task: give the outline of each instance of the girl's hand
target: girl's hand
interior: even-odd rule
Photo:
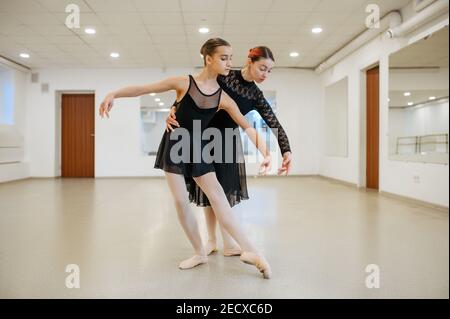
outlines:
[[[278,169],[278,175],[283,175],[281,174],[286,173],[286,177],[288,175],[292,165],[292,159],[291,152],[285,152],[283,155],[283,160],[282,167]]]
[[[270,170],[271,166],[271,159],[270,155],[266,156],[265,156],[263,161],[262,162],[260,166],[259,175],[266,175],[269,170]]]
[[[107,95],[100,105],[99,114],[103,119],[105,115],[109,118],[109,112],[111,109],[113,105],[114,97],[114,95],[110,93],[110,94]]]
[[[180,127],[179,123],[175,120],[176,118],[176,114],[175,116],[176,109],[175,107],[171,107],[170,113],[166,120],[166,132],[172,131],[174,130],[172,126]]]

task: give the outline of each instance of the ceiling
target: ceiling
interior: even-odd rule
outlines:
[[[199,50],[202,43],[210,37],[221,37],[232,43],[234,55],[233,64],[238,67],[244,63],[248,49],[258,45],[267,45],[274,51],[277,67],[315,67],[365,29],[366,7],[368,3],[377,3],[380,7],[381,16],[393,10],[399,9],[408,4],[409,0],[203,0],[14,0],[0,0],[0,55],[31,68],[129,68],[152,67],[193,67],[202,65]],[[65,12],[66,4],[75,3],[80,7],[80,29],[69,29],[64,24],[68,13]],[[198,28],[206,25],[210,30],[210,34],[199,34]],[[96,28],[96,35],[89,35],[84,32],[85,27]],[[324,31],[319,34],[313,34],[310,29],[320,25]],[[288,55],[292,51],[300,52],[299,58],[292,58]],[[111,52],[118,52],[121,56],[116,60],[109,56]],[[25,59],[18,56],[23,52],[28,53],[31,58]]]

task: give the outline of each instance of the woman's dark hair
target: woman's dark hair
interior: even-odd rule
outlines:
[[[252,62],[254,62],[258,61],[263,58],[266,59],[270,59],[275,62],[272,51],[267,47],[265,46],[258,46],[249,50],[248,54],[248,58],[250,58]]]
[[[205,65],[206,65],[206,57],[207,55],[212,56],[214,53],[217,47],[224,46],[231,46],[230,43],[223,39],[219,38],[211,38],[206,41],[202,46],[200,50],[200,52],[203,57]]]

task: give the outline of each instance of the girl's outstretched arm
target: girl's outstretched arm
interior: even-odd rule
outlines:
[[[124,87],[115,91],[108,93],[107,95],[100,105],[99,114],[102,117],[106,116],[109,117],[109,112],[113,106],[113,102],[115,98],[127,97],[135,97],[151,93],[158,93],[165,92],[171,90],[176,90],[178,95],[183,95],[187,89],[189,84],[188,78],[185,76],[178,76],[176,77],[171,77],[154,83],[143,85],[136,85]]]

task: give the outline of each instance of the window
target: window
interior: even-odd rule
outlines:
[[[12,71],[1,66],[0,67],[0,125],[14,125],[14,95],[13,76]]]

